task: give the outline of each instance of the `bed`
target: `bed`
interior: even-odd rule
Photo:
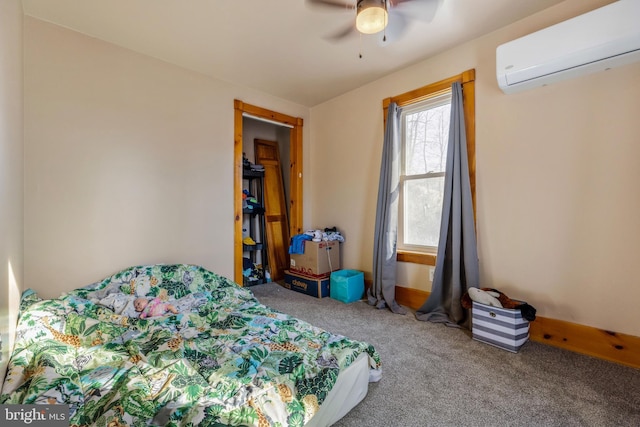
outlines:
[[[14,347],[0,397],[1,404],[68,404],[71,425],[93,425],[115,427],[128,425],[209,426],[234,425],[265,426],[316,426],[333,424],[364,398],[369,383],[381,378],[381,359],[372,345],[329,332],[260,304],[250,291],[221,276],[193,264],[133,266],[101,281],[64,294],[56,299],[42,299],[32,290],[25,291],[22,297]],[[178,312],[142,319],[133,307],[135,298],[159,298],[175,306]]]

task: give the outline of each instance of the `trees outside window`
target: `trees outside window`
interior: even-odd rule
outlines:
[[[412,105],[402,110],[401,119],[401,135],[402,155],[400,187],[399,238],[398,249],[409,249],[436,253],[439,236],[449,129],[451,93],[447,92]]]

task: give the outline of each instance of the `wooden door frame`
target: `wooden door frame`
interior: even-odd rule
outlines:
[[[303,210],[302,185],[302,139],[303,119],[291,116],[248,104],[238,100],[234,100],[234,281],[242,285],[243,281],[242,268],[243,264],[242,229],[243,216],[242,211],[242,196],[243,184],[242,174],[243,166],[242,162],[243,150],[243,118],[245,114],[256,118],[291,126],[289,147],[290,155],[290,183],[289,206],[289,232],[291,237],[302,232]]]

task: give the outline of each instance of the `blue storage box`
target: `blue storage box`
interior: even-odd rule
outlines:
[[[364,273],[356,270],[339,270],[331,273],[330,280],[330,297],[346,303],[350,303],[362,298],[364,293]]]

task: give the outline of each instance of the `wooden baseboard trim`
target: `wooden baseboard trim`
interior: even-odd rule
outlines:
[[[555,319],[539,317],[534,321],[530,323],[530,340],[543,343],[591,356],[618,363],[635,368],[640,368],[640,337],[605,330]]]
[[[395,296],[396,300],[399,304],[410,308],[415,310],[421,307],[428,298],[430,294],[430,292],[425,291],[406,287],[396,286]]]
[[[609,361],[618,363],[635,368],[640,368],[640,337],[613,332],[560,320],[537,316],[535,320],[530,323],[530,340],[546,344]],[[396,301],[400,304],[415,310],[425,302],[430,293],[425,291],[400,286],[396,286]]]

